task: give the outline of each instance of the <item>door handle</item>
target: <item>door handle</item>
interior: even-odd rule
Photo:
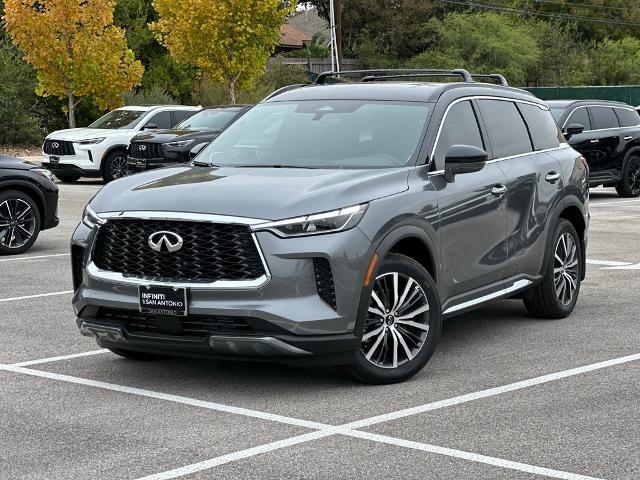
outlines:
[[[507,191],[507,186],[503,185],[497,185],[492,188],[491,193],[494,196],[499,198],[503,196]]]
[[[633,138],[633,136],[629,135],[631,136],[625,136],[624,139],[626,141],[632,140]]]
[[[552,184],[554,184],[560,179],[561,175],[557,172],[550,172],[546,175],[545,180],[548,182]]]
[[[600,142],[600,140],[598,139],[594,139],[589,142],[592,144],[596,144]]]

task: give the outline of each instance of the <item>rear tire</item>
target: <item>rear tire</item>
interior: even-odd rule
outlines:
[[[532,316],[545,319],[559,319],[564,318],[571,314],[574,309],[579,296],[582,274],[582,249],[579,237],[573,225],[567,219],[561,219],[555,228],[545,275],[542,281],[533,289],[531,298],[524,299],[525,307]]]
[[[640,196],[640,157],[630,157],[627,161],[622,173],[622,180],[615,186],[616,190],[621,197],[628,198],[634,198]]]
[[[125,349],[117,348],[109,348],[110,351],[115,354],[121,356],[130,360],[141,361],[151,361],[162,360],[168,357],[167,356],[156,354]]]
[[[76,182],[81,178],[80,175],[55,175],[61,182],[68,183],[72,183]]]
[[[416,261],[403,255],[392,253],[384,259],[377,275],[371,296],[360,349],[356,354],[354,363],[339,368],[343,373],[360,382],[374,384],[388,384],[404,381],[419,372],[425,365],[433,354],[439,338],[441,329],[441,307],[435,283],[424,267]]]
[[[115,151],[112,152],[104,158],[102,168],[102,178],[107,183],[122,177],[128,176],[127,153],[123,151]]]
[[[36,241],[41,229],[41,219],[39,210],[34,200],[28,194],[15,190],[0,191],[0,255],[13,255],[23,253],[29,249]]]

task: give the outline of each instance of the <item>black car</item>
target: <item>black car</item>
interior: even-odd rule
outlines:
[[[55,184],[53,175],[47,170],[20,159],[0,154],[0,254],[17,254],[25,252],[34,244],[41,230],[52,228],[58,225],[59,221],[57,217],[58,188]]]
[[[590,167],[590,186],[615,187],[621,197],[640,197],[640,116],[634,108],[624,103],[608,101],[582,100],[556,100],[547,102],[556,120],[572,147],[584,155]]]
[[[189,162],[191,149],[199,145],[204,146],[210,142],[223,130],[247,111],[251,107],[246,105],[234,105],[232,106],[219,106],[206,108],[177,125],[174,129],[140,133],[133,138],[130,144],[128,154],[128,168],[131,173],[183,163]]]

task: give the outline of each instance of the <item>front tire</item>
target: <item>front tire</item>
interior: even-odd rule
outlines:
[[[552,247],[548,260],[546,273],[542,281],[533,289],[531,298],[524,299],[525,307],[532,316],[545,319],[559,319],[564,318],[571,314],[575,307],[579,295],[582,276],[582,249],[580,239],[573,225],[567,219],[561,219],[557,225],[553,234]]]
[[[30,196],[20,191],[14,190],[8,190],[0,193],[0,254],[11,255],[20,254],[28,250],[36,241],[41,228],[41,222],[40,213],[36,204]]]
[[[371,295],[360,349],[356,354],[355,363],[341,368],[346,374],[360,382],[375,384],[388,384],[404,381],[421,370],[433,354],[441,331],[441,318],[440,303],[435,283],[424,267],[414,260],[403,255],[392,253],[385,258],[377,275]]]
[[[111,153],[103,160],[102,173],[102,178],[107,183],[117,179],[128,175],[127,157],[125,151],[116,151]]]
[[[615,187],[619,195],[624,198],[634,198],[640,196],[640,157],[630,157],[623,168],[622,179]]]

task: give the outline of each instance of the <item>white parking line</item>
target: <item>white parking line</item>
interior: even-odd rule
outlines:
[[[337,434],[356,437],[468,460],[472,461],[550,477],[572,480],[584,480],[594,478],[483,455],[394,438],[355,430],[373,425],[514,391],[606,368],[640,360],[640,353],[638,353],[563,371],[451,398],[364,419],[336,426],[253,410],[141,389],[26,368],[16,365],[0,365],[1,370],[99,388],[203,408],[297,426],[314,429],[314,432],[243,450],[156,474],[145,478],[150,479],[165,480],[179,477],[227,463],[298,444]]]
[[[32,295],[24,296],[17,297],[5,298],[0,299],[0,302],[8,302],[12,301],[28,299],[45,297],[61,295],[72,294],[74,290],[69,290],[67,291],[63,291]]]
[[[8,258],[0,259],[0,262],[7,262],[25,260],[39,259],[46,258],[57,257],[70,256],[70,253],[64,253],[60,254],[53,254],[33,256],[14,257]]]
[[[22,367],[42,364],[65,360],[78,358],[100,354],[105,353],[110,351],[106,349],[100,349],[91,351],[90,351],[67,355],[51,357],[42,359],[21,362],[12,364],[12,366]]]
[[[625,200],[609,202],[590,202],[590,208],[593,207],[606,206],[610,205],[623,204],[632,203],[636,203],[640,202],[640,198],[636,200]]]
[[[586,263],[590,265],[605,266],[609,267],[620,266],[627,266],[632,264],[632,262],[611,261],[605,260],[598,260],[588,259],[587,258]]]

